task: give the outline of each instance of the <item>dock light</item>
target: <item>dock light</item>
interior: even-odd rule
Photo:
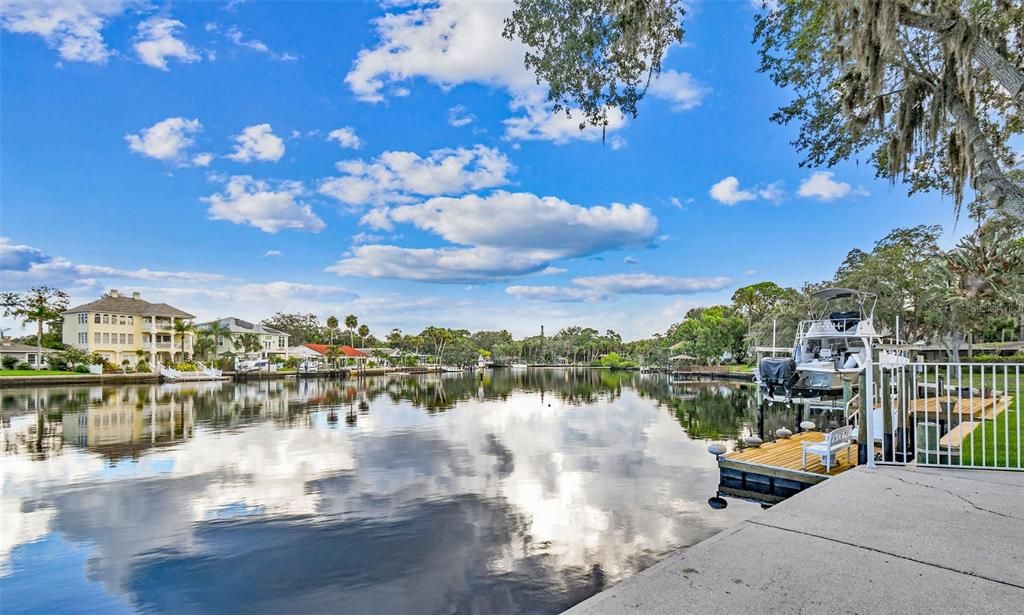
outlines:
[[[744,438],[744,442],[748,447],[756,448],[762,445],[764,441],[760,437],[756,436],[749,436]]]
[[[814,430],[816,426],[813,421],[806,420],[800,423],[800,428],[805,431],[810,431]]]
[[[708,505],[713,509],[718,510],[725,509],[728,505],[727,501],[723,497],[716,496],[708,499]]]
[[[785,427],[781,427],[775,431],[776,437],[780,439],[788,439],[792,435],[792,431]]]
[[[723,444],[719,443],[713,443],[708,446],[708,452],[716,456],[716,459],[721,455],[726,452],[726,448]]]

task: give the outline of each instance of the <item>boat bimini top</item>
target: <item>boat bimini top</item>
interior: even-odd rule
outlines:
[[[880,337],[873,325],[873,314],[877,301],[877,294],[846,288],[825,288],[814,293],[810,296],[817,302],[825,304],[817,319],[801,321],[798,335],[800,339],[812,338],[834,338],[838,337],[869,338]],[[852,299],[857,303],[857,309],[844,311],[833,311],[833,302],[842,299]]]

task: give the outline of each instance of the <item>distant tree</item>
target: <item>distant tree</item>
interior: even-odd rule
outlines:
[[[207,330],[200,332],[193,346],[194,356],[205,359],[213,352],[215,352],[217,346],[217,342],[212,333]]]
[[[767,281],[741,287],[732,294],[732,301],[737,310],[747,318],[748,335],[754,322],[759,321],[791,290],[779,286],[773,282]]]
[[[185,361],[185,343],[187,335],[196,329],[195,325],[190,321],[178,318],[174,320],[172,330],[179,336],[181,341],[180,344],[182,359],[182,361]]]
[[[34,287],[23,293],[9,292],[0,293],[0,304],[3,308],[3,316],[19,318],[26,325],[34,322],[37,327],[36,341],[37,351],[36,369],[42,369],[43,323],[60,320],[62,312],[67,310],[69,303],[69,297],[64,291],[46,286]]]
[[[231,342],[232,334],[229,326],[220,324],[220,321],[214,321],[207,326],[205,330],[208,335],[214,342],[213,350],[215,358],[219,358],[221,342],[222,339]]]
[[[401,346],[403,339],[402,333],[400,329],[394,327],[389,333],[386,338],[386,340],[390,347],[397,348]]]
[[[346,327],[349,331],[350,335],[350,346],[354,345],[354,332],[358,325],[358,319],[355,315],[351,315],[346,316],[345,321],[344,320]]]
[[[326,328],[328,329],[330,337],[330,343],[333,344],[335,343],[335,334],[339,326],[339,322],[336,316],[329,316],[326,320]]]
[[[235,349],[243,352],[246,356],[261,352],[263,348],[259,335],[255,333],[242,333],[235,336],[233,341]]]
[[[365,347],[366,341],[365,343],[366,338],[370,335],[370,328],[365,324],[361,324],[358,329],[358,333],[361,339],[361,346]]]
[[[744,334],[746,327],[745,320],[728,306],[714,306],[691,309],[682,322],[670,329],[669,335],[680,347],[683,353],[693,356],[705,363],[719,363],[724,355],[729,354],[735,361],[742,361],[745,356]]]
[[[290,343],[294,345],[319,342],[321,334],[321,329],[318,317],[314,314],[286,313],[278,312],[273,317],[263,320],[261,324],[284,332],[289,335]]]

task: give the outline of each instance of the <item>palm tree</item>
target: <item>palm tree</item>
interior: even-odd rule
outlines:
[[[339,322],[336,316],[329,316],[326,321],[326,326],[330,331],[331,338],[329,343],[334,344],[335,337],[335,333],[339,326]]]
[[[36,369],[42,369],[43,358],[41,341],[43,334],[43,322],[50,322],[59,320],[63,311],[68,307],[68,295],[63,291],[45,286],[32,288],[22,295],[12,292],[5,292],[0,295],[0,304],[3,308],[3,313],[5,317],[13,316],[17,318],[21,318],[24,324],[37,323],[37,342]]]
[[[335,345],[331,345],[327,348],[326,355],[329,365],[333,363],[336,367],[337,359],[342,355],[341,351],[339,347]]]
[[[348,329],[350,333],[350,345],[354,345],[354,331],[358,325],[358,318],[354,315],[351,314],[345,317],[345,324]]]
[[[195,330],[195,325],[190,321],[182,319],[174,319],[173,328],[174,333],[181,336],[181,360],[185,362],[185,340],[187,334]]]
[[[202,331],[193,346],[195,356],[201,357],[205,359],[211,351],[215,351],[217,342],[209,331]]]
[[[208,326],[206,330],[215,342],[214,349],[214,353],[215,359],[220,357],[219,356],[220,339],[225,339],[231,342],[232,335],[230,328],[226,325],[221,326],[220,321],[215,321]]]
[[[247,354],[257,353],[262,350],[262,345],[258,334],[254,333],[243,333],[235,337],[234,342],[235,348]]]
[[[364,324],[359,326],[358,333],[361,338],[361,346],[365,346],[365,339],[369,336],[370,332],[368,325]]]

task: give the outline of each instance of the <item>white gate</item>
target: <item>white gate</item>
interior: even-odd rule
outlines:
[[[876,391],[873,413],[870,421],[875,457],[878,463],[904,464],[912,461],[929,466],[1024,470],[1021,417],[1022,407],[1021,374],[1024,364],[1004,363],[911,363],[895,367],[880,367],[880,376],[873,384]]]

